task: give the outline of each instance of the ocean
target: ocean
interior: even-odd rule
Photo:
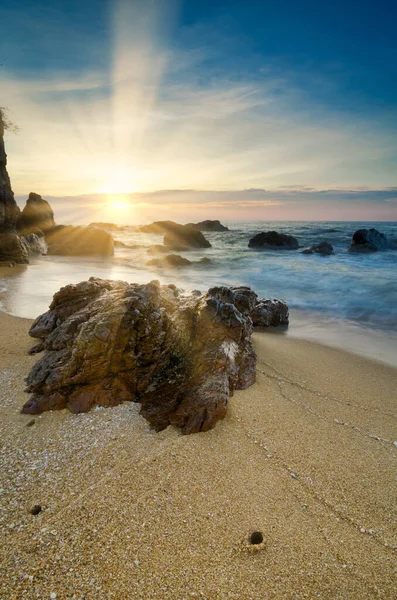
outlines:
[[[230,228],[230,232],[203,233],[213,247],[178,253],[192,261],[206,257],[212,260],[210,264],[194,264],[185,268],[159,269],[147,265],[148,260],[154,257],[147,254],[147,246],[162,243],[162,235],[138,233],[134,227],[125,227],[112,232],[114,239],[129,245],[141,245],[137,248],[115,248],[115,255],[108,259],[96,258],[45,256],[32,259],[32,265],[13,268],[10,277],[0,279],[0,301],[4,310],[21,317],[34,318],[46,310],[54,293],[62,286],[84,280],[92,276],[142,283],[157,279],[162,283],[173,283],[186,290],[206,290],[215,285],[249,285],[262,297],[284,299],[290,307],[290,328],[282,334],[335,346],[397,366],[397,250],[391,250],[367,254],[347,252],[353,232],[358,229],[374,227],[386,235],[390,240],[397,239],[397,223],[329,222],[301,222],[221,221]],[[303,255],[299,250],[257,250],[248,248],[249,239],[258,232],[273,230],[295,236],[302,248],[325,240],[333,244],[335,256]]]

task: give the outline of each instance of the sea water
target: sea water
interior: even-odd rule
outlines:
[[[126,226],[112,232],[114,238],[128,245],[139,245],[135,248],[115,248],[115,255],[109,259],[47,256],[33,259],[30,266],[13,268],[10,278],[0,280],[0,300],[5,310],[22,317],[33,318],[47,309],[53,295],[62,286],[87,279],[91,276],[142,283],[157,279],[162,283],[173,283],[186,290],[198,289],[205,292],[209,287],[220,285],[249,285],[262,297],[284,299],[292,310],[288,335],[319,341],[371,356],[397,365],[397,249],[366,254],[347,252],[353,232],[358,229],[374,227],[387,235],[390,240],[397,239],[397,223],[319,222],[244,222],[224,221],[231,231],[203,233],[213,247],[177,253],[191,260],[194,264],[184,268],[160,269],[148,266],[147,262],[154,257],[146,252],[150,245],[162,243],[162,235],[138,233],[134,227]],[[298,250],[259,250],[247,248],[250,238],[258,232],[273,230],[295,236],[302,247]],[[333,245],[335,254],[331,256],[301,254],[300,249],[326,240]],[[199,264],[200,259],[205,257],[211,260],[211,264]]]

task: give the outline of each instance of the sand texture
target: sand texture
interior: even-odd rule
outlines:
[[[33,418],[18,412],[25,400],[23,378],[38,358],[25,355],[33,341],[27,337],[29,321],[0,314],[1,517],[0,600],[41,599],[75,600],[187,599],[356,599],[397,597],[396,544],[397,369],[308,342],[257,332],[253,338],[258,355],[257,384],[231,398],[226,419],[209,432],[184,437],[172,427],[156,435],[138,412],[140,406],[130,403],[81,415],[60,411]],[[247,545],[248,535],[255,530],[263,531],[264,543],[257,548]],[[42,505],[42,512],[33,516],[29,511],[35,505]]]

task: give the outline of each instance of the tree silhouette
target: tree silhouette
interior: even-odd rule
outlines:
[[[8,114],[8,109],[5,107],[0,106],[0,138],[4,136],[4,131],[7,130],[15,134],[19,132],[19,127],[9,119]]]

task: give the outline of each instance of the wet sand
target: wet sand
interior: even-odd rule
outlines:
[[[172,427],[157,435],[138,414],[139,405],[129,404],[76,416],[62,410],[33,418],[18,413],[25,400],[23,378],[37,359],[25,354],[34,341],[26,336],[30,322],[0,313],[0,339],[1,497],[0,596],[1,600],[48,598],[85,600],[142,599],[234,598],[243,600],[320,598],[331,599],[397,598],[396,540],[397,369],[340,351],[283,336],[256,333],[253,338],[258,356],[257,383],[248,390],[236,392],[230,402],[227,417],[210,432],[183,437]],[[256,548],[247,544],[248,535],[255,530],[263,531],[264,543]],[[28,510],[39,503],[43,510],[34,517]]]

